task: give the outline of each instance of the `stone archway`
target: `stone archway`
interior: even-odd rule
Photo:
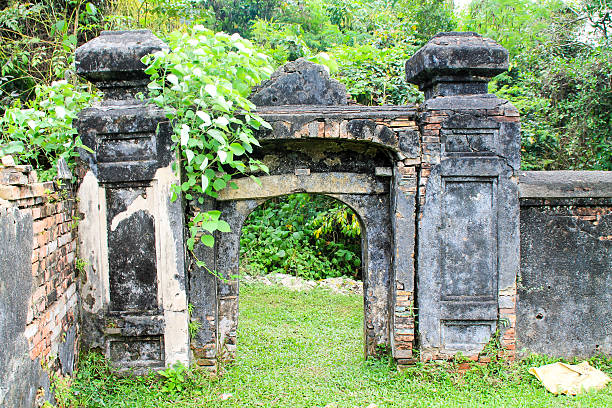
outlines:
[[[362,223],[362,254],[363,262],[365,355],[370,356],[375,355],[379,347],[387,348],[389,344],[389,307],[391,260],[390,235],[382,232],[390,228],[389,200],[388,193],[376,194],[349,194],[343,193],[325,194],[346,204],[356,212]],[[222,245],[217,246],[218,264],[217,272],[230,277],[238,272],[239,260],[239,242],[242,225],[251,212],[266,200],[265,198],[238,200],[227,201],[220,206],[232,228],[232,232],[225,237]],[[236,344],[236,331],[238,323],[238,307],[239,283],[236,279],[221,283],[218,287],[218,315],[219,321],[218,344],[232,355],[234,348],[226,346]]]
[[[254,152],[254,157],[261,160],[271,169],[268,175],[259,174],[260,186],[247,177],[235,180],[238,189],[221,191],[218,198],[198,208],[221,210],[223,218],[230,224],[232,232],[220,236],[214,250],[201,246],[195,250],[195,257],[225,279],[219,279],[206,272],[206,268],[190,267],[190,300],[198,320],[205,324],[191,344],[194,358],[198,365],[214,365],[218,359],[232,359],[235,353],[238,310],[238,282],[230,279],[238,273],[240,231],[245,220],[252,210],[269,198],[298,192],[323,194],[336,198],[355,210],[363,224],[365,341],[365,356],[375,355],[382,350],[392,350],[396,358],[412,357],[413,340],[414,224],[415,199],[417,188],[415,166],[418,154],[418,132],[414,107],[367,107],[346,105],[346,95],[338,83],[331,80],[322,67],[303,61],[299,61],[283,69],[257,91],[254,98],[263,95],[272,100],[280,98],[289,106],[258,106],[258,113],[271,124],[272,130],[259,132],[261,147]],[[287,93],[285,87],[288,80],[298,84],[299,92]],[[307,96],[305,100],[329,105],[298,105]],[[307,95],[322,89],[325,95]]]
[[[375,355],[379,347],[388,348],[390,344],[390,325],[389,302],[391,298],[392,246],[390,200],[390,180],[387,174],[375,175],[357,171],[375,170],[390,165],[385,151],[377,147],[352,142],[311,144],[310,148],[301,143],[295,144],[284,141],[262,146],[261,155],[268,158],[269,162],[279,159],[271,168],[270,175],[260,177],[261,186],[246,178],[236,180],[240,187],[236,190],[228,190],[219,195],[216,207],[231,227],[231,232],[223,235],[214,250],[216,272],[220,275],[226,277],[228,281],[218,280],[216,289],[217,303],[216,339],[218,352],[232,359],[235,348],[238,313],[239,282],[233,278],[238,273],[239,261],[239,241],[243,224],[253,210],[268,199],[299,192],[327,195],[340,201],[352,208],[358,216],[362,224],[362,246],[364,277],[365,355]],[[311,168],[318,166],[312,159],[320,152],[321,145],[334,146],[335,152],[326,154],[327,163],[339,163],[341,157],[346,161],[343,167],[344,172],[310,173]],[[287,166],[298,167],[293,173],[284,173]],[[292,156],[286,152],[293,149],[296,154]],[[279,153],[284,154],[281,161]]]
[[[149,32],[107,32],[76,50],[77,72],[105,89],[105,104],[81,111],[77,125],[83,142],[94,152],[81,155],[88,166],[79,193],[84,221],[80,230],[80,256],[91,265],[83,278],[83,341],[87,347],[102,347],[115,365],[140,369],[160,368],[177,361],[215,367],[216,361],[234,354],[238,285],[229,279],[238,268],[239,229],[250,210],[265,198],[296,192],[324,193],[345,201],[361,215],[367,233],[368,281],[367,352],[372,355],[377,345],[388,346],[399,365],[412,363],[418,335],[421,360],[449,358],[460,352],[477,359],[487,342],[499,333],[501,345],[512,358],[515,345],[516,276],[518,269],[518,170],[520,166],[519,114],[512,105],[487,93],[486,81],[507,68],[508,52],[497,44],[474,33],[442,33],[431,40],[406,63],[407,81],[419,84],[427,99],[422,106],[350,106],[341,85],[330,79],[324,68],[302,60],[285,65],[255,91],[253,98],[260,114],[273,128],[257,135],[262,145],[255,154],[270,167],[270,175],[260,175],[264,189],[247,180],[238,180],[239,190],[221,192],[217,200],[207,199],[204,204],[171,202],[169,188],[177,179],[172,172],[171,130],[162,111],[132,98],[147,83],[140,57],[166,46]],[[196,208],[204,210],[221,209],[235,232],[217,237],[215,248],[199,246],[185,260],[184,217]],[[146,295],[146,302],[120,302],[125,291]],[[146,274],[133,274],[142,251],[147,252]],[[125,250],[125,263],[110,262],[115,250]],[[200,321],[201,329],[189,337],[189,319]],[[122,222],[150,236],[145,242]],[[418,285],[418,306],[414,303]],[[216,271],[223,279],[207,272]]]

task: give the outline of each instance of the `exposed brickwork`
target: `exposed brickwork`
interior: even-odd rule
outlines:
[[[413,292],[404,291],[404,285],[396,282],[395,303],[394,307],[393,334],[394,355],[399,365],[413,363],[413,352],[415,348],[415,325],[414,302]]]
[[[27,324],[25,335],[29,343],[30,358],[48,362],[51,369],[59,369],[59,364],[56,359],[61,344],[65,341],[65,336],[69,329],[77,323],[78,313],[77,272],[75,267],[77,239],[75,225],[75,210],[73,193],[69,187],[58,187],[52,182],[39,183],[31,166],[13,166],[11,161],[4,159],[5,165],[0,166],[0,200],[3,205],[16,206],[20,211],[31,215],[33,222],[32,253],[32,273],[34,284],[27,315]]]
[[[421,166],[419,176],[418,191],[419,205],[422,207],[425,203],[427,181],[428,181],[432,166],[439,165],[441,157],[440,152],[441,151],[440,136],[441,123],[447,119],[453,112],[443,111],[425,111],[420,113],[419,117],[421,124]],[[418,214],[420,217],[422,214]]]
[[[521,199],[521,206],[526,207],[539,207],[543,213],[560,217],[570,217],[590,222],[594,225],[598,225],[604,216],[612,214],[611,199],[599,198],[551,199]]]

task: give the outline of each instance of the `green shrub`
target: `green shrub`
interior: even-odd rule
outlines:
[[[346,46],[340,46],[330,50],[330,54],[338,61],[339,70],[335,77],[345,85],[350,96],[358,103],[366,105],[377,105],[390,104],[401,105],[419,102],[423,100],[422,95],[415,86],[405,83],[404,65],[406,60],[416,51],[416,47],[405,44],[390,48],[381,49],[373,45],[364,45],[352,47]]]
[[[470,4],[466,14],[463,19],[462,29],[468,31],[474,31],[486,37],[492,38],[509,50],[511,56],[515,56],[523,52],[531,49],[544,42],[550,37],[554,19],[561,16],[565,7],[562,1],[556,0],[533,1],[529,0],[474,0]]]
[[[247,99],[252,87],[268,77],[272,71],[267,56],[258,52],[249,41],[242,38],[237,34],[214,33],[202,26],[197,25],[183,32],[175,31],[166,38],[170,49],[157,52],[143,58],[151,81],[148,86],[152,102],[166,110],[166,115],[173,126],[173,148],[179,152],[182,183],[171,187],[173,199],[183,194],[187,200],[199,199],[200,205],[204,200],[203,195],[217,197],[217,192],[227,187],[238,188],[230,179],[237,174],[268,172],[267,167],[258,161],[248,158],[254,147],[259,145],[253,131],[262,127],[271,127],[253,111],[254,105]],[[189,224],[190,237],[187,241],[188,249],[193,250],[197,236],[205,245],[212,246],[214,242],[213,231],[229,232],[229,225],[221,220],[219,211],[197,212]]]
[[[208,0],[106,0],[103,8],[105,29],[120,30],[148,28],[161,37],[164,37],[173,31],[192,25],[203,24],[210,28],[215,28],[215,16],[207,6]]]
[[[285,273],[309,279],[321,279],[329,277],[348,276],[359,279],[361,275],[361,252],[360,237],[361,231],[356,214],[345,205],[332,198],[320,195],[295,194],[269,200],[254,211],[245,222],[240,240],[241,246],[242,265],[250,274]]]
[[[76,46],[96,36],[100,29],[101,16],[96,6],[100,1],[92,0],[88,1],[82,0],[67,1],[61,0],[34,0],[30,3],[9,0],[8,7],[0,11],[0,109],[2,110],[11,105],[16,98],[26,101],[34,96],[34,90],[37,85],[49,85],[54,81],[69,79],[73,74],[73,54]]]
[[[556,0],[537,2],[527,0],[513,1],[478,0],[471,3],[462,28],[476,31],[501,43],[510,51],[511,70],[497,77],[491,84],[490,90],[515,104],[521,113],[522,139],[522,168],[550,170],[563,169],[612,169],[612,55],[606,33],[609,27],[604,2],[579,1],[574,7],[568,7],[566,3]],[[586,23],[592,27],[594,33],[587,35],[584,31]]]
[[[510,71],[495,78],[490,87],[490,91],[512,102],[521,112],[522,168],[529,170],[558,170],[562,169],[585,170],[612,170],[612,52],[606,47],[580,50],[573,55],[552,54],[550,47],[540,46],[516,57]]]
[[[49,85],[38,85],[35,89],[35,98],[23,104],[18,100],[9,108],[5,111],[3,116],[0,120],[0,153],[13,155],[17,163],[31,165],[36,169],[41,180],[50,180],[57,173],[57,161],[61,158],[65,159],[70,167],[74,167],[79,148],[87,149],[81,142],[72,124],[78,112],[89,105],[96,96],[85,88],[73,85],[65,81],[57,81]]]

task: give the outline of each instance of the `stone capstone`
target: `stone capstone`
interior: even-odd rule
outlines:
[[[102,31],[100,36],[90,41],[78,48],[75,53],[75,62],[77,74],[93,82],[114,79],[140,79],[148,77],[144,72],[145,66],[140,59],[149,54],[168,48],[164,42],[152,34],[151,30],[137,30],[135,31]]]
[[[560,170],[558,171],[526,171],[520,173],[520,192],[521,198],[571,198],[586,197],[612,197],[612,174],[608,171],[570,171]]]
[[[103,91],[106,99],[131,99],[136,93],[145,91],[148,83],[148,76],[144,71],[146,67],[141,60],[144,56],[163,50],[167,50],[168,46],[161,40],[152,34],[151,30],[137,30],[133,31],[103,31],[100,36],[80,46],[75,53],[76,74],[92,82]]]
[[[415,84],[426,93],[426,99],[437,96],[444,96],[468,94],[487,94],[487,80],[508,70],[508,53],[506,49],[492,40],[481,36],[473,32],[447,32],[438,34],[431,39],[425,46],[418,51],[407,61],[405,66],[407,82]]]
[[[253,103],[260,106],[287,105],[347,105],[347,94],[344,85],[331,78],[324,67],[301,58],[281,67],[272,74],[271,78],[254,89],[250,98]]]

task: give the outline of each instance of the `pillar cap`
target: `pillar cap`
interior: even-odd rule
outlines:
[[[76,73],[86,78],[93,82],[100,81],[140,79],[146,78],[145,65],[141,62],[141,58],[148,54],[164,49],[168,49],[167,45],[149,30],[137,30],[133,31],[102,31],[100,36],[77,48],[75,55]]]
[[[503,47],[491,39],[485,38],[474,32],[444,32],[436,35],[407,61],[405,66],[407,82],[419,85],[420,89],[426,92],[426,99],[438,96],[486,93],[486,84],[493,77],[508,70],[508,51]]]
[[[94,83],[104,94],[105,100],[134,100],[135,95],[146,91],[146,87],[149,81],[148,76],[145,72],[146,66],[141,62],[142,57],[155,52],[168,49],[167,45],[149,30],[136,30],[132,31],[102,31],[100,36],[77,48],[75,55],[76,74]]]

